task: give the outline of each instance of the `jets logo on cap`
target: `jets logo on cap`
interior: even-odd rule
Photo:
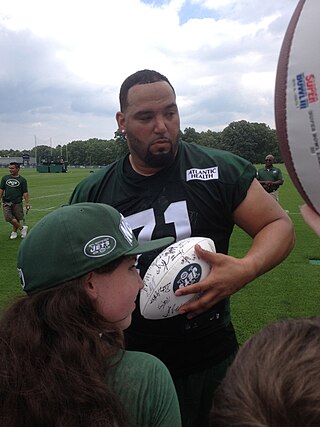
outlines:
[[[85,246],[84,249],[84,254],[88,257],[102,257],[107,255],[112,252],[115,248],[117,243],[113,236],[97,236],[89,241]]]

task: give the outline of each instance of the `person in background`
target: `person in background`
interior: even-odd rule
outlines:
[[[222,383],[215,392],[212,413],[213,427],[228,427],[232,426],[247,427],[257,426],[262,427],[320,427],[320,317],[284,320],[268,325],[250,339],[242,346]]]
[[[257,173],[257,178],[260,183],[267,192],[279,203],[279,193],[278,188],[282,185],[284,181],[283,179],[281,170],[278,168],[273,166],[274,160],[274,156],[270,154],[265,157],[265,167],[258,170]]]
[[[24,214],[22,201],[24,197],[27,211],[30,209],[27,181],[24,177],[20,176],[20,165],[16,162],[11,162],[9,165],[9,171],[10,175],[3,176],[0,183],[0,204],[2,198],[4,218],[7,222],[11,223],[13,227],[13,231],[11,232],[10,239],[16,239],[19,231],[21,235],[21,238],[25,238],[28,230],[28,226],[20,224],[20,221],[24,220]]]
[[[309,227],[320,237],[320,215],[314,210],[309,206],[306,204],[301,206],[300,207],[300,211],[304,220]]]
[[[181,421],[178,401],[173,382],[167,369],[161,361],[148,354],[124,351],[123,330],[130,325],[137,295],[143,284],[136,268],[137,255],[169,245],[174,239],[167,238],[141,244],[137,242],[129,225],[118,211],[104,204],[84,203],[76,205],[62,207],[45,216],[35,225],[19,247],[18,258],[18,269],[22,287],[27,295],[20,297],[2,314],[0,324],[0,427],[60,427],[64,426],[73,427],[181,427]]]
[[[218,253],[207,252],[196,246],[197,254],[211,264],[213,269],[205,280],[176,291],[176,295],[201,293],[200,297],[182,306],[176,316],[167,319],[153,320],[143,319],[138,307],[134,312],[132,325],[125,332],[128,349],[148,352],[158,357],[166,364],[173,378],[178,395],[184,427],[205,427],[209,425],[209,417],[214,390],[223,377],[238,348],[235,332],[231,321],[229,297],[257,277],[279,264],[290,252],[294,244],[294,234],[292,222],[279,204],[269,197],[255,178],[256,170],[252,164],[244,159],[227,152],[185,142],[180,139],[180,120],[175,91],[167,77],[154,70],[140,70],[125,79],[120,89],[120,110],[115,114],[120,133],[126,137],[129,154],[83,180],[75,189],[70,199],[71,204],[87,201],[111,204],[123,214],[133,229],[139,241],[148,241],[159,237],[172,236],[178,241],[191,236],[210,237],[214,242]],[[236,223],[252,237],[252,244],[247,253],[241,260],[228,255],[229,240]],[[139,256],[138,268],[142,277],[157,253]]]

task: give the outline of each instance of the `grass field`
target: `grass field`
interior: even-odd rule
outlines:
[[[233,321],[241,343],[267,323],[280,319],[318,315],[320,314],[320,265],[310,264],[309,259],[320,259],[320,241],[310,229],[305,225],[298,208],[303,202],[293,185],[284,167],[282,167],[285,182],[280,191],[280,199],[282,207],[287,210],[295,226],[297,241],[295,247],[287,259],[279,266],[254,281],[232,297],[231,301]],[[31,208],[30,213],[25,217],[30,228],[42,217],[46,214],[67,202],[72,191],[76,184],[90,173],[90,169],[69,169],[68,173],[45,174],[37,172],[33,169],[22,169],[20,173],[28,179]],[[12,225],[5,223],[2,214],[0,220],[0,269],[1,273],[0,286],[0,310],[17,295],[22,294],[16,268],[16,261],[17,251],[22,239],[9,240]],[[236,227],[231,240],[230,254],[237,257],[243,256],[250,244],[250,239],[243,231]],[[7,174],[7,169],[0,169],[1,175]]]

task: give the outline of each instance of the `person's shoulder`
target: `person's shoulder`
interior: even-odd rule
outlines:
[[[125,365],[130,367],[130,369],[134,369],[137,371],[155,370],[158,371],[167,371],[167,368],[161,360],[156,357],[152,355],[147,353],[134,351],[130,351],[126,350],[123,355],[121,362],[123,367]]]
[[[122,163],[122,159],[119,159],[100,169],[95,171],[94,173],[90,173],[90,174],[86,179],[87,181],[98,182],[101,180],[108,174],[116,168],[118,164]]]
[[[256,175],[256,169],[250,161],[233,153],[221,149],[210,147],[204,146],[194,143],[188,143],[181,140],[181,156],[182,160],[189,159],[197,168],[197,164],[204,166],[206,164],[213,166],[218,166],[221,171],[230,171],[230,169],[238,170],[251,169]]]
[[[114,369],[109,372],[108,381],[118,387],[121,387],[125,378],[125,382],[130,382],[132,386],[138,389],[142,388],[152,390],[156,393],[162,390],[172,391],[173,385],[172,379],[169,370],[160,359],[148,353],[125,350],[120,354]]]
[[[228,151],[212,147],[201,145],[196,143],[181,141],[182,152],[192,152],[207,156],[217,160],[218,161],[229,161],[236,160],[248,162],[246,159]]]
[[[181,427],[181,421],[178,400],[173,382],[167,367],[161,361],[151,354],[126,350],[119,354],[120,357],[114,369],[109,370],[106,379],[109,384],[118,395],[131,421],[130,425],[145,427],[170,427],[172,426]]]
[[[78,203],[84,201],[88,201],[90,197],[91,192],[97,187],[99,187],[99,185],[104,179],[106,175],[112,171],[115,166],[116,166],[117,162],[113,162],[104,168],[98,170],[93,173],[91,173],[81,181],[78,183],[73,192],[69,201],[69,203]]]

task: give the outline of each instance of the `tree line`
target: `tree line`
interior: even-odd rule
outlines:
[[[181,138],[187,142],[192,142],[209,147],[221,149],[231,152],[245,158],[255,164],[260,163],[264,163],[265,156],[270,153],[274,155],[276,164],[282,162],[277,139],[276,131],[264,123],[255,123],[242,120],[233,122],[221,131],[212,131],[210,130],[198,132],[193,128],[189,127],[181,131]],[[65,145],[59,145],[54,148],[46,145],[40,145],[33,148],[27,152],[32,157],[36,157],[37,163],[40,164],[46,162],[60,162],[61,159],[71,165],[99,165],[103,166],[112,162],[127,153],[127,145],[125,140],[119,131],[116,131],[113,139],[105,140],[94,138],[83,141],[83,140],[73,141]],[[21,156],[26,151],[14,150],[0,150],[0,156],[5,157]]]

